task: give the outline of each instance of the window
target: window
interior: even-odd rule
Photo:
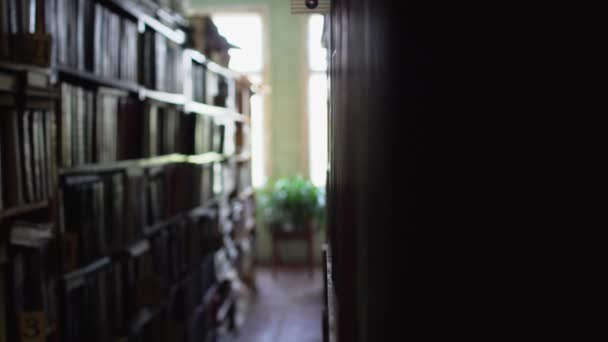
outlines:
[[[248,76],[251,82],[258,86],[264,84],[263,24],[261,14],[251,13],[219,13],[212,15],[212,20],[218,28],[220,34],[226,38],[229,42],[239,47],[239,49],[233,49],[229,51],[231,57],[229,67]],[[255,94],[251,100],[251,129],[252,179],[254,188],[261,186],[266,182],[265,163],[265,124],[265,94]]]
[[[324,21],[323,15],[313,15],[309,18],[308,25],[308,67],[309,73],[307,98],[309,142],[309,164],[310,176],[313,183],[319,186],[325,186],[328,155],[328,130],[327,105],[328,83],[326,69],[327,71],[327,59],[326,50],[322,44]]]

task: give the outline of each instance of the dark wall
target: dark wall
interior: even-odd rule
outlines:
[[[606,108],[597,84],[601,59],[599,20],[590,17],[597,10],[549,7],[508,4],[441,4],[407,1],[390,4],[381,1],[335,0],[332,15],[331,149],[329,239],[332,247],[339,314],[340,341],[438,341],[445,338],[474,341],[542,341],[557,337],[580,341],[606,340],[606,260],[604,230],[608,227],[607,126],[603,124]]]

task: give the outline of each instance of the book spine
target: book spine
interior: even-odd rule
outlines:
[[[24,177],[23,181],[24,187],[25,201],[29,203],[34,201],[34,190],[33,177],[31,131],[31,112],[26,110],[21,116],[20,121],[21,126],[20,130],[22,138],[21,142],[21,147],[22,153],[21,157],[24,163]]]
[[[3,150],[2,156],[4,165],[11,165],[12,167],[4,169],[4,182],[5,206],[17,206],[21,205],[25,202],[23,186],[23,160],[21,157],[21,133],[19,115],[16,109],[11,108],[6,110],[0,108],[0,111],[4,111],[0,117],[0,131],[2,132]]]
[[[9,60],[11,56],[10,43],[10,21],[9,2],[6,0],[4,1],[0,1],[0,59],[5,60]]]
[[[104,10],[103,6],[98,3],[95,3],[94,10],[94,32],[93,39],[94,45],[93,49],[94,61],[94,73],[99,76],[103,76],[103,47],[104,49],[103,40],[103,24]]]
[[[86,24],[85,22],[90,20],[90,18],[86,17],[86,4],[87,0],[78,0],[75,2],[76,10],[76,16],[74,20],[76,21],[76,67],[80,70],[86,70],[86,63],[85,59],[86,53],[85,48],[86,40],[90,39],[89,37],[85,37],[86,31]]]
[[[85,104],[83,116],[84,117],[85,147],[85,156],[84,154],[85,163],[93,163],[94,133],[94,125],[95,103],[95,93],[91,91],[85,91]]]
[[[73,88],[69,85],[65,83],[61,83],[61,110],[59,123],[60,123],[59,129],[61,138],[60,144],[61,158],[61,166],[68,168],[72,166],[72,114],[73,110],[72,108]]]
[[[31,111],[31,128],[30,132],[31,136],[31,151],[32,167],[33,201],[40,201],[42,197],[41,167],[40,142],[40,137],[39,133],[40,129],[40,111]]]

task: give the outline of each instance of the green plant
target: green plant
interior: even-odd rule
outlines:
[[[266,224],[275,229],[280,227],[284,229],[292,228],[296,230],[301,229],[307,224],[312,224],[315,220],[323,217],[325,204],[325,195],[323,189],[314,185],[311,181],[300,176],[294,177],[283,177],[271,183],[264,189],[260,193],[258,202],[259,204],[259,214]]]

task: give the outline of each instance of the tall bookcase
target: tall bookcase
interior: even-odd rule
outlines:
[[[249,130],[251,85],[244,77],[217,64],[187,46],[188,21],[179,15],[180,4],[176,1],[84,0],[4,0],[0,9],[0,281],[0,315],[6,326],[0,325],[0,341],[208,341],[238,327],[243,310],[245,293],[254,286],[253,239],[255,235],[254,198],[251,182]]]

